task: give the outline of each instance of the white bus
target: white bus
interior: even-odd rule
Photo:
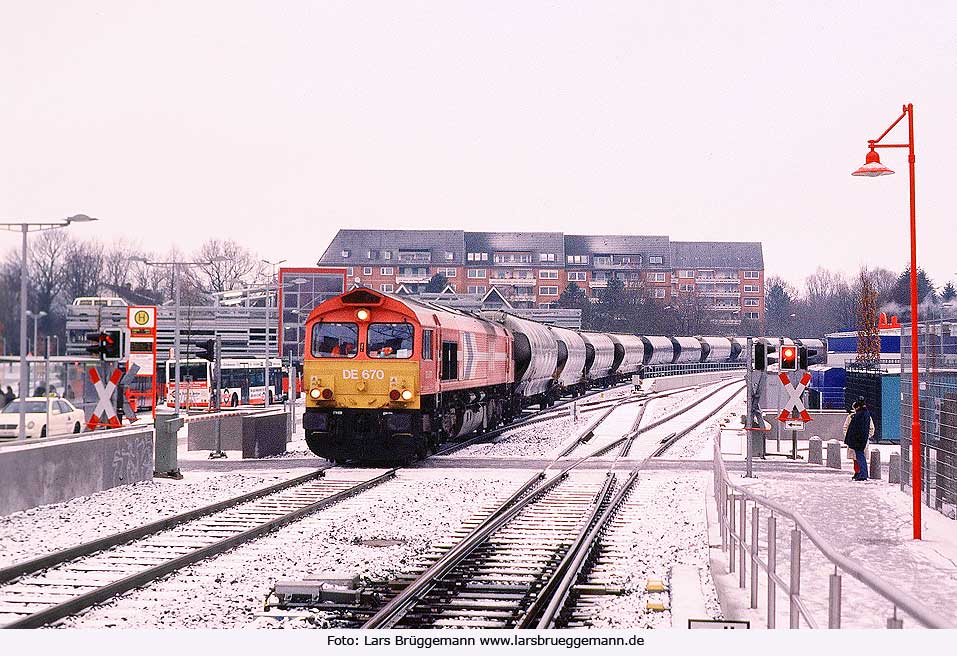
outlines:
[[[239,405],[268,405],[284,399],[284,382],[285,374],[280,359],[270,359],[268,398],[264,380],[264,361],[260,359],[223,359],[221,376],[222,388],[222,407],[235,407]],[[188,362],[181,361],[180,366],[181,391],[179,399],[181,408],[210,408],[215,387],[215,368],[212,362],[192,360]],[[169,359],[166,363],[166,403],[168,407],[175,407],[176,394],[175,373],[175,361]]]

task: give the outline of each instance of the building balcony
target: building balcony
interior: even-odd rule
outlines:
[[[400,274],[396,276],[396,284],[424,284],[430,282],[431,276],[427,275],[406,275]]]
[[[714,323],[721,325],[736,325],[740,323],[740,319],[738,318],[733,319],[721,318],[713,318]]]
[[[709,284],[717,284],[740,285],[740,281],[738,278],[724,277],[699,277],[695,279],[695,284],[701,285],[702,284],[708,285]]]
[[[400,251],[397,255],[397,260],[400,262],[427,263],[431,263],[432,259],[432,255],[431,252],[406,252]]]
[[[497,277],[489,278],[489,284],[515,285],[533,285],[537,283],[537,278],[533,276],[529,277],[509,277],[501,278]]]
[[[652,268],[650,267],[643,267],[641,263],[625,263],[603,262],[595,260],[592,264],[591,268],[598,270],[640,270],[644,268]],[[661,268],[657,264],[655,268]]]
[[[516,293],[506,297],[510,301],[533,301],[537,300],[536,294],[520,293]]]
[[[607,288],[608,280],[593,279],[588,282],[588,286],[591,288]]]
[[[706,297],[729,298],[740,298],[741,296],[740,292],[736,291],[724,290],[710,290],[706,291],[702,290],[700,293]]]

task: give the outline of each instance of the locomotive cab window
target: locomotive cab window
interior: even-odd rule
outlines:
[[[358,326],[354,323],[329,323],[323,322],[314,325],[312,337],[312,353],[314,357],[323,358],[355,358],[358,341]]]
[[[422,337],[422,360],[433,360],[433,349],[432,342],[433,330],[423,330]]]
[[[414,330],[412,325],[408,323],[373,323],[368,326],[367,351],[368,358],[377,358],[406,359],[412,356]]]
[[[458,346],[457,342],[442,342],[442,359],[441,380],[458,380],[457,352]]]

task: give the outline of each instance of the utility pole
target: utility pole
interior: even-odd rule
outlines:
[[[221,335],[217,332],[215,339],[215,351],[214,355],[215,369],[215,382],[214,411],[218,413],[221,409],[222,394],[221,367],[222,348]],[[210,459],[226,458],[227,454],[221,449],[221,427],[222,417],[219,417],[214,420],[216,435],[216,449],[209,456]]]

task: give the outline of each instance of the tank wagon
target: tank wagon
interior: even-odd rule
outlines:
[[[585,332],[544,325],[500,311],[471,313],[360,287],[321,303],[307,318],[303,375],[306,403],[303,425],[309,450],[333,461],[351,460],[405,462],[426,456],[442,442],[511,422],[529,405],[550,406],[563,395],[579,395],[592,386],[608,386],[658,365],[732,361],[741,357],[737,339],[718,337],[672,337]]]

